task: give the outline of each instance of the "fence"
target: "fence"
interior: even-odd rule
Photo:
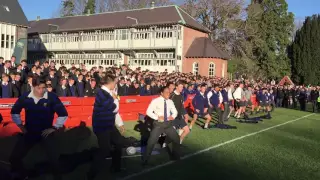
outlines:
[[[78,126],[82,122],[86,123],[87,127],[92,125],[92,118],[93,106],[95,98],[73,98],[60,98],[62,102],[65,106],[68,112],[68,118],[65,124],[65,126],[69,128]],[[139,113],[145,114],[146,110],[152,99],[158,96],[125,96],[120,98],[120,108],[119,112],[121,117],[122,117],[123,121],[130,121],[138,120]],[[2,124],[5,123],[12,122],[10,112],[12,107],[17,99],[13,98],[8,99],[0,99],[0,112],[3,116],[3,120]],[[22,121],[24,121],[25,117],[24,109],[21,114]]]

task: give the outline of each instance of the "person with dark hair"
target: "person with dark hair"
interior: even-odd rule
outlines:
[[[122,77],[120,78],[120,82],[119,82],[117,87],[118,87],[117,91],[118,89],[118,95],[121,96],[127,96],[128,94],[128,87],[126,86],[125,79],[126,78]]]
[[[12,98],[13,96],[13,88],[14,88],[11,82],[9,82],[9,75],[5,74],[2,74],[2,81],[0,87],[0,98]]]
[[[93,77],[90,81],[89,85],[86,87],[85,92],[85,97],[95,97],[97,93],[98,89],[96,83],[96,81]]]
[[[51,84],[47,84],[46,87],[47,92],[53,92],[53,88]]]
[[[169,88],[167,87],[162,87],[160,91],[161,92],[161,96],[157,98],[152,100],[147,109],[146,113],[150,118],[154,120],[152,129],[150,133],[150,136],[148,140],[146,150],[143,155],[143,165],[146,165],[153,150],[154,146],[158,141],[160,135],[165,133],[168,138],[172,141],[173,145],[172,153],[173,155],[172,159],[176,160],[180,159],[180,139],[178,134],[174,128],[172,122],[177,117],[178,113],[173,101],[169,99],[170,95]]]
[[[71,95],[69,94],[70,92],[67,85],[67,80],[65,79],[61,79],[60,81],[60,85],[57,86],[56,92],[57,96],[62,97],[67,97]]]
[[[78,97],[79,95],[78,90],[75,84],[75,82],[72,76],[69,76],[68,81],[67,88],[69,92],[68,91],[68,96],[71,97]]]
[[[117,95],[113,92],[116,85],[115,81],[115,77],[112,75],[107,75],[101,79],[102,88],[98,90],[95,100],[92,117],[92,125],[93,131],[97,137],[99,146],[98,152],[94,156],[93,165],[92,163],[91,169],[88,174],[88,179],[93,179],[100,170],[105,158],[111,155],[112,159],[112,164],[111,169],[117,172],[121,171],[121,161],[123,142],[123,138],[120,132],[116,127],[116,115],[119,110],[119,101]],[[114,147],[114,151],[115,152],[111,153],[111,149],[112,145]]]
[[[12,81],[11,81],[13,89],[13,97],[17,98],[20,97],[21,91],[21,87],[22,85],[20,79],[21,81],[21,78],[20,73],[14,72],[13,71],[12,77]]]
[[[24,135],[18,141],[10,157],[11,167],[15,177],[23,179],[27,176],[27,172],[23,165],[22,160],[33,146],[39,143],[43,145],[49,159],[51,163],[54,177],[55,180],[61,180],[62,178],[59,168],[58,154],[55,151],[55,144],[48,140],[52,138],[55,131],[62,128],[68,116],[67,110],[66,109],[60,100],[54,93],[48,92],[45,89],[45,82],[38,78],[32,78],[32,91],[24,94],[18,99],[12,108],[11,111],[12,120],[18,125]],[[22,109],[25,109],[25,127],[22,123],[20,115]],[[57,113],[58,117],[55,124],[53,126],[54,115]]]
[[[77,78],[77,80],[76,84],[77,90],[79,94],[79,97],[84,97],[85,93],[85,85],[83,81],[83,75],[81,74],[79,74]]]
[[[4,58],[2,57],[0,57],[0,69],[4,64]]]
[[[207,96],[208,97],[209,111],[210,109],[209,113],[212,114],[214,110],[217,114],[217,118],[218,124],[223,124],[224,121],[222,112],[221,107],[222,102],[223,104],[223,97],[220,91],[220,87],[216,84],[215,83],[213,90],[209,92]]]
[[[27,92],[31,91],[32,89],[32,83],[33,75],[28,75],[27,80],[27,82],[26,83],[22,85],[21,94],[22,95]]]
[[[130,87],[129,91],[129,95],[140,95],[140,88],[138,83],[136,82],[135,81],[131,87]]]
[[[7,60],[5,61],[3,66],[0,66],[0,77],[2,77],[2,74],[6,74],[9,75],[12,70],[10,68],[10,61]]]
[[[202,84],[199,86],[200,90],[193,99],[192,102],[193,108],[194,106],[195,112],[192,114],[193,118],[193,119],[190,124],[189,128],[192,129],[193,126],[198,118],[202,118],[207,119],[203,128],[208,130],[211,119],[212,119],[208,111],[209,106],[208,102],[209,102],[207,97],[205,96],[206,88],[206,84]]]
[[[184,107],[184,98],[182,94],[183,88],[184,88],[184,84],[182,81],[178,81],[176,84],[176,88],[175,88],[174,92],[171,93],[170,98],[173,102],[177,110],[178,114],[174,121],[173,122],[174,127],[176,127],[176,129],[179,129],[180,143],[181,144],[186,136],[190,133],[190,130],[188,126],[189,115],[187,113]]]

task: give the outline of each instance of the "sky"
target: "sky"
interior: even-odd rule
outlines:
[[[61,0],[19,0],[20,3],[29,21],[30,20],[35,20],[39,15],[41,19],[46,19],[51,18],[57,16],[59,7],[61,3]],[[309,16],[315,14],[320,14],[320,0],[287,0],[289,7],[289,11],[294,13],[297,20],[298,19],[302,20],[307,16]]]

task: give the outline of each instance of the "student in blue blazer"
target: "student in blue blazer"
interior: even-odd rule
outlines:
[[[208,109],[209,105],[208,104],[208,100],[206,96],[205,97],[206,88],[206,84],[202,84],[200,87],[200,92],[198,92],[192,101],[192,105],[193,105],[195,111],[193,115],[193,121],[192,119],[190,126],[190,128],[191,130],[196,121],[198,117],[206,119],[205,126],[204,124],[204,129],[208,129],[209,128],[209,124],[211,120],[211,117],[209,113],[208,114]]]

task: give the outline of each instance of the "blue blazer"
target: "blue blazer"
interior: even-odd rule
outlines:
[[[199,110],[200,112],[200,114],[204,114],[204,109],[209,107],[208,100],[206,96],[203,96],[199,93],[198,92],[192,101],[193,106],[194,108]]]
[[[211,105],[215,106],[213,107],[218,107],[219,105],[219,92],[212,91],[212,96],[210,97],[210,101]]]

